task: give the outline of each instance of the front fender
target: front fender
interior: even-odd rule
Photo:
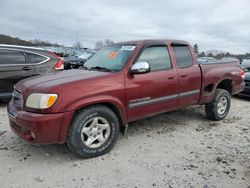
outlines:
[[[117,98],[112,96],[104,95],[100,95],[102,96],[97,96],[85,98],[74,102],[69,105],[66,110],[67,111],[75,111],[79,110],[88,106],[99,104],[108,103],[116,107],[120,114],[122,119],[126,122],[125,120],[127,120],[125,104],[125,101],[123,102]]]
[[[67,139],[68,130],[71,122],[74,116],[74,113],[79,110],[87,107],[92,105],[103,104],[109,104],[115,107],[119,112],[123,125],[125,125],[129,122],[127,122],[127,117],[125,105],[125,101],[124,103],[120,100],[117,98],[111,96],[101,95],[103,96],[85,98],[74,102],[70,104],[67,108],[64,116],[63,123],[61,128],[59,142],[61,143],[65,143]]]

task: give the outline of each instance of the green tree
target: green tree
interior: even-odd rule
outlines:
[[[197,44],[194,44],[193,48],[196,54],[200,53],[199,52],[199,48]]]
[[[211,52],[206,56],[210,57],[213,57],[213,54]]]
[[[199,56],[197,57],[205,57],[206,56],[204,51],[203,51],[197,55]]]

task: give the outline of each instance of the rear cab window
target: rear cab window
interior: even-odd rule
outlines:
[[[172,69],[172,66],[169,53],[167,47],[165,46],[152,46],[145,48],[140,55],[136,62],[141,62],[143,61],[149,63],[151,70],[152,71],[156,71],[167,70]]]
[[[192,55],[190,51],[188,46],[175,46],[173,47],[176,59],[176,61],[178,68],[182,69],[184,68],[188,68],[192,66],[193,64],[193,60]]]
[[[23,52],[14,50],[0,49],[0,65],[21,65],[26,64],[26,60]]]

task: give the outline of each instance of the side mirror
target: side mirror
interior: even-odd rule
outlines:
[[[150,66],[148,62],[135,62],[137,63],[133,64],[130,70],[132,74],[142,74],[150,72]]]

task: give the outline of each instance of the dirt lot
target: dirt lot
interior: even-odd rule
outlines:
[[[110,153],[100,157],[86,160],[83,160],[70,152],[65,145],[34,146],[26,143],[13,134],[9,128],[7,119],[5,103],[0,105],[0,177],[1,187],[117,187],[192,187],[199,187],[206,188],[210,187],[241,188],[246,188],[250,186],[250,100],[245,99],[233,98],[231,111],[226,119],[220,122],[214,122],[207,120],[204,114],[204,108],[200,106],[191,107],[173,112],[167,113],[133,123],[129,126],[127,137],[120,135],[118,142]]]

